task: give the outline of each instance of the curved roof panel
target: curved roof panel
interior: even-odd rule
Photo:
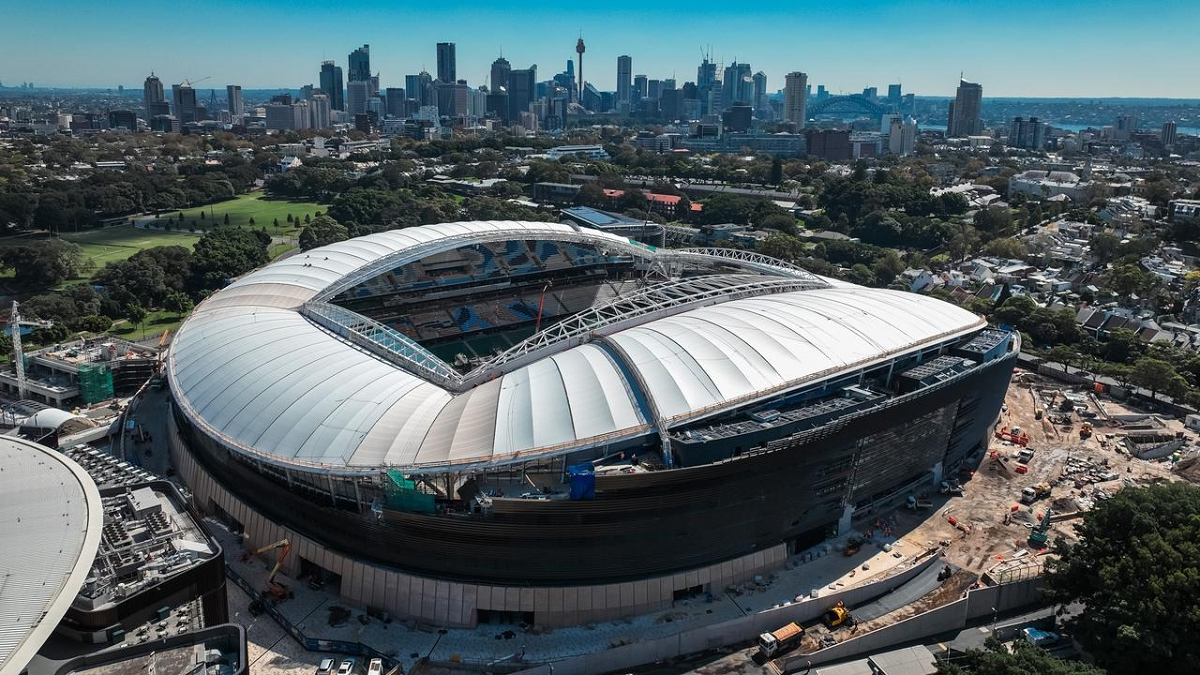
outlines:
[[[75,598],[89,573],[99,546],[103,512],[98,488],[84,470],[62,454],[27,441],[7,436],[0,440],[0,494],[4,498],[0,513],[0,568],[5,576],[0,586],[0,675],[20,673],[56,627]]]
[[[412,471],[499,462],[600,444],[654,432],[651,410],[669,425],[957,335],[979,329],[983,321],[967,311],[927,297],[831,282],[828,288],[756,296],[663,315],[596,341],[542,356],[466,390],[451,391],[311,321],[300,311],[305,303],[418,254],[490,239],[592,238],[597,243],[626,241],[610,234],[551,223],[473,222],[425,226],[371,235],[298,254],[243,277],[201,304],[177,334],[168,357],[171,383],[182,411],[201,429],[231,447],[268,461],[329,471],[368,472],[387,465]]]

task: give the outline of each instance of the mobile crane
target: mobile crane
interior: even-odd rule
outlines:
[[[267,592],[275,598],[277,604],[293,596],[286,586],[274,580],[276,575],[280,570],[291,550],[291,545],[289,539],[283,539],[274,543],[262,547],[254,551],[251,555],[257,555],[277,548],[281,550],[276,562],[271,570],[267,580]]]

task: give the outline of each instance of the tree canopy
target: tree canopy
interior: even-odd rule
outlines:
[[[299,248],[304,251],[346,240],[350,237],[348,229],[327,215],[320,215],[305,227],[299,235]]]
[[[16,281],[21,285],[45,287],[56,285],[79,274],[82,270],[83,262],[81,250],[76,244],[58,239],[48,239],[6,248],[0,251],[0,263],[6,268],[13,270]]]
[[[1012,653],[998,640],[990,637],[983,650],[969,650],[966,655],[953,661],[942,661],[938,663],[938,673],[942,675],[1105,675],[1105,671],[1095,666],[1077,661],[1068,661],[1057,658],[1045,650],[1022,641],[1014,642]]]
[[[1115,673],[1196,673],[1200,667],[1200,538],[1200,488],[1181,482],[1123,490],[1085,514],[1077,529],[1080,541],[1073,545],[1060,540],[1054,546],[1059,559],[1049,559],[1047,585],[1057,602],[1083,602],[1087,609],[1078,617],[1077,636],[1099,663]]]

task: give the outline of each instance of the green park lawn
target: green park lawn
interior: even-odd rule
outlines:
[[[174,220],[181,212],[184,219],[184,231],[193,226],[199,230],[207,229],[214,223],[223,224],[225,215],[229,216],[230,226],[249,227],[251,218],[255,220],[254,229],[266,228],[266,232],[273,235],[296,235],[302,228],[304,217],[324,212],[327,208],[314,202],[280,200],[267,198],[262,192],[253,192],[231,200],[193,209],[164,213],[157,219],[139,219],[154,226],[169,218]],[[289,224],[286,217],[291,213],[296,224]],[[278,228],[273,226],[276,220],[281,224]],[[205,219],[199,219],[202,211]]]
[[[200,235],[187,232],[163,231],[149,230],[136,228],[131,225],[120,225],[77,233],[62,234],[61,238],[79,245],[85,261],[90,262],[90,271],[82,278],[89,278],[104,267],[106,263],[124,260],[141,250],[162,246],[182,246],[190,249],[199,239]]]

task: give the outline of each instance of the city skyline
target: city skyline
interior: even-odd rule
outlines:
[[[536,65],[546,75],[562,70],[581,31],[588,44],[588,81],[601,90],[616,91],[618,55],[631,55],[634,75],[692,81],[702,50],[710,49],[719,66],[747,62],[767,75],[767,91],[782,90],[786,73],[799,70],[834,93],[902,82],[905,91],[927,96],[952,96],[961,70],[968,80],[986,83],[987,97],[1200,97],[1200,82],[1192,74],[1196,59],[1186,28],[1200,20],[1200,6],[1174,0],[1160,0],[1134,13],[1115,3],[1060,2],[1050,6],[1029,2],[972,4],[935,0],[901,6],[880,2],[837,8],[804,8],[766,3],[754,12],[703,2],[688,16],[621,3],[565,8],[535,1],[519,14],[479,5],[409,14],[372,2],[334,8],[314,3],[266,2],[251,8],[224,0],[212,3],[209,12],[230,11],[231,21],[188,25],[190,40],[161,28],[146,4],[125,0],[109,10],[70,0],[54,15],[30,5],[9,9],[8,48],[0,61],[0,80],[10,85],[25,81],[48,87],[134,87],[153,69],[166,84],[209,76],[218,88],[235,82],[247,89],[294,88],[317,81],[321,61],[330,60],[346,68],[346,54],[360,44],[371,44],[371,67],[383,86],[401,86],[406,75],[436,70],[436,43],[456,44],[457,75],[476,87],[486,83],[493,60],[502,53],[517,69]],[[1096,31],[1117,24],[1126,31],[1120,60],[1107,59]],[[137,31],[140,48],[116,51],[110,34]],[[314,22],[335,20],[343,27],[336,36],[311,30]],[[48,52],[39,27],[55,21],[55,48]],[[269,35],[275,32],[304,36],[274,44]],[[795,52],[777,47],[790,30]],[[1027,22],[1027,12],[1037,11],[1038,22]],[[624,11],[635,21],[614,21]],[[1063,65],[1078,63],[1065,78]],[[864,25],[880,27],[864,34]]]

